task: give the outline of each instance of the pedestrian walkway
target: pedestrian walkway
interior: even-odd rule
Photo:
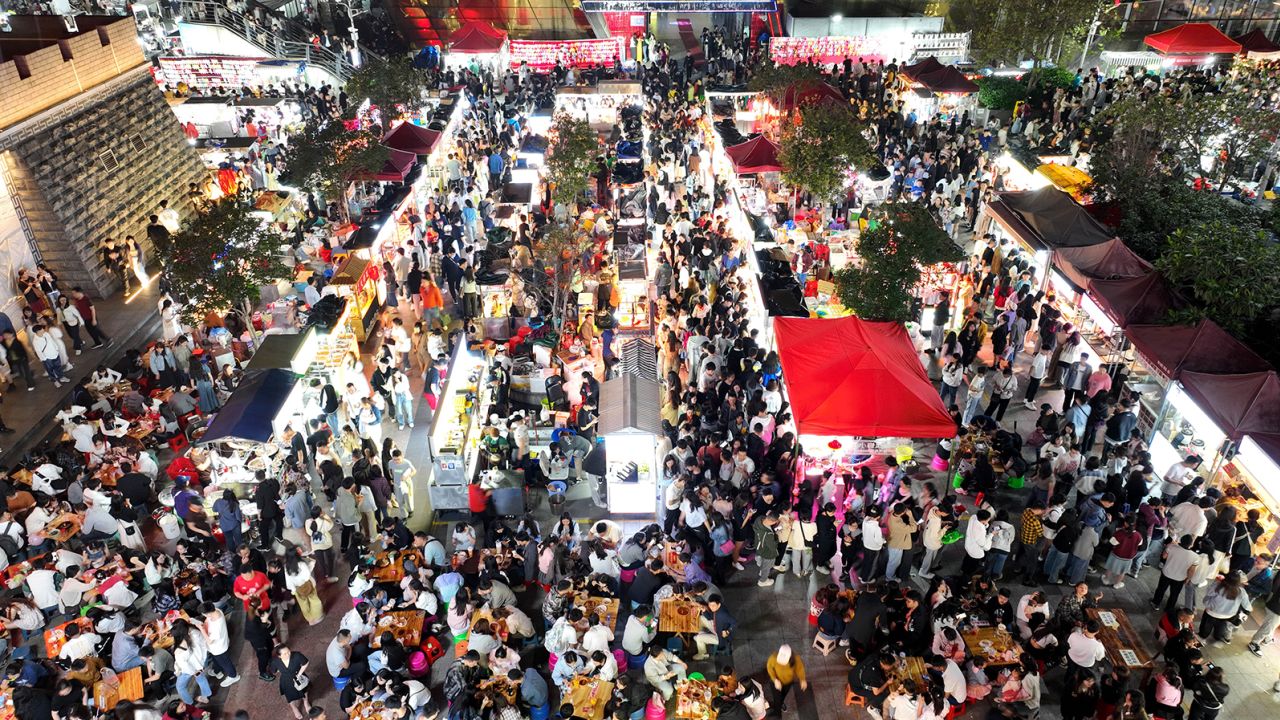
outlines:
[[[159,333],[158,290],[153,283],[128,301],[123,295],[94,300],[100,328],[113,341],[103,348],[94,349],[87,343],[81,356],[69,356],[74,368],[68,372],[73,384],[56,387],[45,377],[38,366],[32,366],[37,382],[34,391],[29,392],[20,384],[11,387],[0,402],[0,416],[15,433],[0,437],[0,462],[12,466],[56,430],[54,416],[70,395],[74,383],[87,376],[99,365],[113,365],[121,360],[128,350],[139,348]]]

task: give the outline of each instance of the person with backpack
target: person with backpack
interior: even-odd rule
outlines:
[[[328,516],[320,506],[314,504],[310,511],[310,517],[304,525],[310,543],[313,556],[315,560],[318,577],[324,577],[327,582],[337,582],[339,578],[335,574],[335,562],[332,533],[335,526],[333,519]]]

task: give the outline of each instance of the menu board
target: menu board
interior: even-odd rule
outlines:
[[[616,38],[551,41],[511,40],[509,50],[511,65],[514,69],[524,63],[536,70],[545,70],[554,66],[558,60],[564,66],[584,67],[604,65],[612,65],[616,59],[623,59],[623,38]]]

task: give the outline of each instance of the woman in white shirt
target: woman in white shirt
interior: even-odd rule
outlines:
[[[606,575],[616,580],[620,578],[621,569],[615,551],[608,549],[601,542],[588,557],[589,562],[592,568],[592,572]]]
[[[182,701],[187,704],[207,704],[212,693],[208,680],[205,675],[205,669],[208,659],[208,646],[200,629],[184,620],[177,620],[173,625],[170,632],[174,640],[173,651],[177,690]],[[196,682],[201,693],[198,697],[192,697],[189,686],[192,680]]]
[[[299,609],[310,625],[317,625],[323,618],[323,607],[318,595],[313,573],[315,565],[314,560],[300,557],[295,553],[289,553],[284,556],[283,563],[286,587],[294,596],[297,601]]]

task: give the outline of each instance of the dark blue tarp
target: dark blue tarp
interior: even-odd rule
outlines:
[[[269,440],[273,434],[272,421],[276,418],[292,391],[297,380],[293,372],[287,369],[248,370],[240,384],[209,425],[208,430],[200,440],[201,445],[221,440],[234,439],[262,442]]]

